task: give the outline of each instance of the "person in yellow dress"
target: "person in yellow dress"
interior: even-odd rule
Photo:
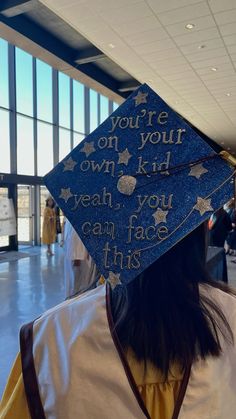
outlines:
[[[55,202],[50,195],[46,200],[46,206],[44,210],[43,218],[42,239],[43,244],[47,244],[47,255],[49,256],[53,256],[53,251],[52,253],[51,245],[55,242],[56,236],[56,219],[55,206]]]

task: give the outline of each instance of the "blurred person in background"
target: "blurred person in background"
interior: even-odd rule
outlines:
[[[233,198],[226,206],[226,208],[225,208],[227,212],[230,217],[232,225],[232,229],[227,238],[227,246],[228,244],[227,254],[235,256],[236,254],[236,217],[235,202]],[[232,260],[232,262],[236,263],[236,260]]]
[[[210,231],[210,245],[212,246],[224,248],[227,237],[229,233],[232,229],[232,224],[230,216],[224,209],[225,208],[221,208],[213,215],[212,219],[212,223]]]
[[[47,245],[47,254],[48,256],[52,256],[54,255],[52,251],[51,246],[55,242],[56,236],[56,217],[55,206],[55,202],[51,196],[49,196],[46,200],[46,206],[44,210],[43,217],[43,219],[42,240],[43,244]]]
[[[99,279],[99,275],[95,264],[77,233],[69,221],[65,217],[62,228],[62,236],[61,245],[64,249],[64,274],[65,294],[65,298],[68,298],[76,294],[84,291],[96,285],[97,280]]]

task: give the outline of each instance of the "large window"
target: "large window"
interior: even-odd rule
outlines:
[[[120,105],[114,102],[113,103],[113,111],[115,111],[119,106]]]
[[[71,135],[69,130],[59,128],[59,160],[62,160],[71,150]]]
[[[8,43],[0,38],[0,106],[2,106],[8,108],[9,106],[8,76]]]
[[[73,135],[73,148],[74,148],[84,139],[84,135],[74,132]]]
[[[16,57],[16,99],[17,111],[21,113],[33,116],[33,86],[32,63],[32,56],[17,47],[15,51]]]
[[[59,77],[58,81],[59,89],[59,125],[68,128],[70,128],[70,78],[64,74],[60,72],[59,73]]]
[[[38,59],[36,60],[37,88],[37,118],[45,121],[52,122],[52,69],[50,66]]]
[[[43,176],[50,171],[53,167],[53,132],[52,125],[46,123],[38,122],[37,127],[38,139],[37,156],[38,170],[38,174],[39,176]]]
[[[34,175],[34,147],[33,124],[33,119],[18,115],[17,118],[17,173],[27,175]]]
[[[98,124],[98,94],[94,90],[90,89],[90,132],[94,131],[97,128]]]
[[[43,176],[50,171],[57,162],[62,159],[83,140],[86,134],[95,130],[99,124],[109,116],[109,102],[108,98],[85,86],[77,80],[73,80],[64,73],[52,69],[52,67],[39,59],[34,57],[17,47],[11,46],[4,40],[0,39],[0,169],[0,173],[11,173],[11,162],[13,170],[17,165],[17,175]],[[9,76],[12,84],[9,87]],[[10,146],[16,143],[16,147]],[[114,104],[114,108],[119,105]],[[15,53],[15,62],[13,58]]]
[[[107,98],[102,95],[100,97],[100,123],[102,123],[109,115],[109,103],[108,98]]]
[[[9,112],[4,110],[0,110],[0,128],[1,126],[0,133],[0,172],[10,173],[10,148],[9,127]]]
[[[84,105],[85,107],[84,100],[84,86],[80,83],[74,80],[73,81],[73,129],[81,133],[85,133],[85,110]]]

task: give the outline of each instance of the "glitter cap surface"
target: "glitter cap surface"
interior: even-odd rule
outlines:
[[[141,85],[122,105],[88,136],[45,177],[45,184],[61,209],[74,227],[105,278],[114,286],[123,282],[129,282],[184,237],[192,231],[233,196],[233,179],[235,168],[219,154],[182,118],[172,110],[148,85]]]

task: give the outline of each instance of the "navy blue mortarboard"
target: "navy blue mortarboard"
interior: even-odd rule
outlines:
[[[233,179],[236,163],[234,158],[225,152],[217,153],[178,115],[152,90],[146,85],[142,85],[110,116],[45,177],[46,185],[58,204],[77,232],[105,278],[115,285],[121,282],[129,282],[185,236],[192,231],[233,196]]]

